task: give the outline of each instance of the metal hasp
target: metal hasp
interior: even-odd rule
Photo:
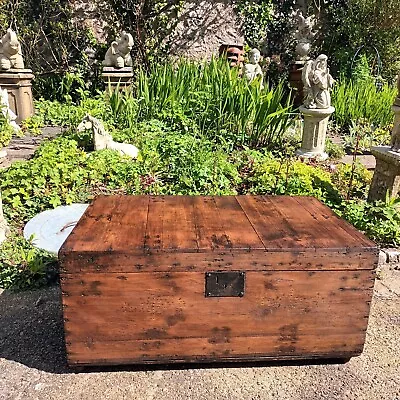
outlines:
[[[205,275],[205,297],[244,297],[245,281],[245,272],[237,271],[231,271],[229,272],[222,271],[218,272],[207,272]]]

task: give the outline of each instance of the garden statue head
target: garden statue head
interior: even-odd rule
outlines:
[[[260,87],[263,88],[263,73],[261,67],[259,63],[261,56],[260,51],[255,48],[250,51],[249,56],[249,63],[245,63],[243,74],[245,78],[246,79],[250,82],[251,82],[257,78],[259,78],[260,82]]]
[[[249,54],[249,60],[250,64],[258,64],[261,58],[261,54],[259,50],[255,48],[251,50]]]
[[[16,34],[10,27],[6,34],[1,38],[0,43],[0,70],[10,70],[11,68],[20,69],[24,69],[24,64],[22,56],[21,46]]]
[[[105,56],[105,60],[103,61],[103,65],[107,67],[113,67],[117,68],[130,67],[132,66],[132,59],[130,53],[133,47],[134,43],[132,35],[123,31],[119,38],[112,43]]]

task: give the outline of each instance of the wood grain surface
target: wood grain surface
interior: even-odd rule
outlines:
[[[318,201],[309,197],[227,196],[223,197],[179,196],[111,196],[98,198],[87,210],[60,252],[64,322],[68,362],[72,365],[239,360],[286,359],[325,357],[348,357],[359,354],[363,349],[377,261],[377,246]],[[244,295],[240,297],[207,297],[205,291],[205,273],[217,271],[245,271]]]

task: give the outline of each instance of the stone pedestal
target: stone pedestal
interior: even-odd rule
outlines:
[[[368,201],[381,200],[385,200],[387,191],[390,197],[396,197],[400,190],[400,153],[391,150],[391,147],[387,146],[378,146],[371,149],[372,154],[376,157],[376,166],[373,177],[368,196]]]
[[[296,153],[298,156],[306,158],[314,158],[320,160],[325,160],[329,157],[325,151],[325,144],[327,128],[330,115],[336,110],[333,106],[326,109],[309,109],[302,106],[299,110],[304,115],[304,124],[301,148]]]
[[[132,67],[117,68],[111,67],[104,67],[102,73],[102,78],[106,86],[106,90],[110,90],[112,91],[116,89],[123,90],[129,89],[132,83],[133,73]]]
[[[34,77],[31,70],[27,69],[21,70],[12,69],[8,71],[0,71],[0,87],[8,91],[10,109],[18,116],[16,121],[19,125],[21,121],[26,119],[34,114],[34,109],[32,91],[32,81]]]
[[[303,69],[305,62],[303,61],[296,61],[295,63],[291,64],[289,74],[289,80],[290,86],[294,89],[293,94],[293,103],[295,107],[299,107],[303,104],[304,96],[303,90],[304,88],[302,80],[302,75]]]

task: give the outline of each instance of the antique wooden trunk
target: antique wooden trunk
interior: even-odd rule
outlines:
[[[363,351],[378,255],[375,244],[312,197],[262,196],[191,197],[187,196],[109,196],[97,198],[90,206],[60,250],[62,294],[67,354],[69,365],[97,365],[108,364],[271,360],[323,358],[348,358],[359,354]]]

